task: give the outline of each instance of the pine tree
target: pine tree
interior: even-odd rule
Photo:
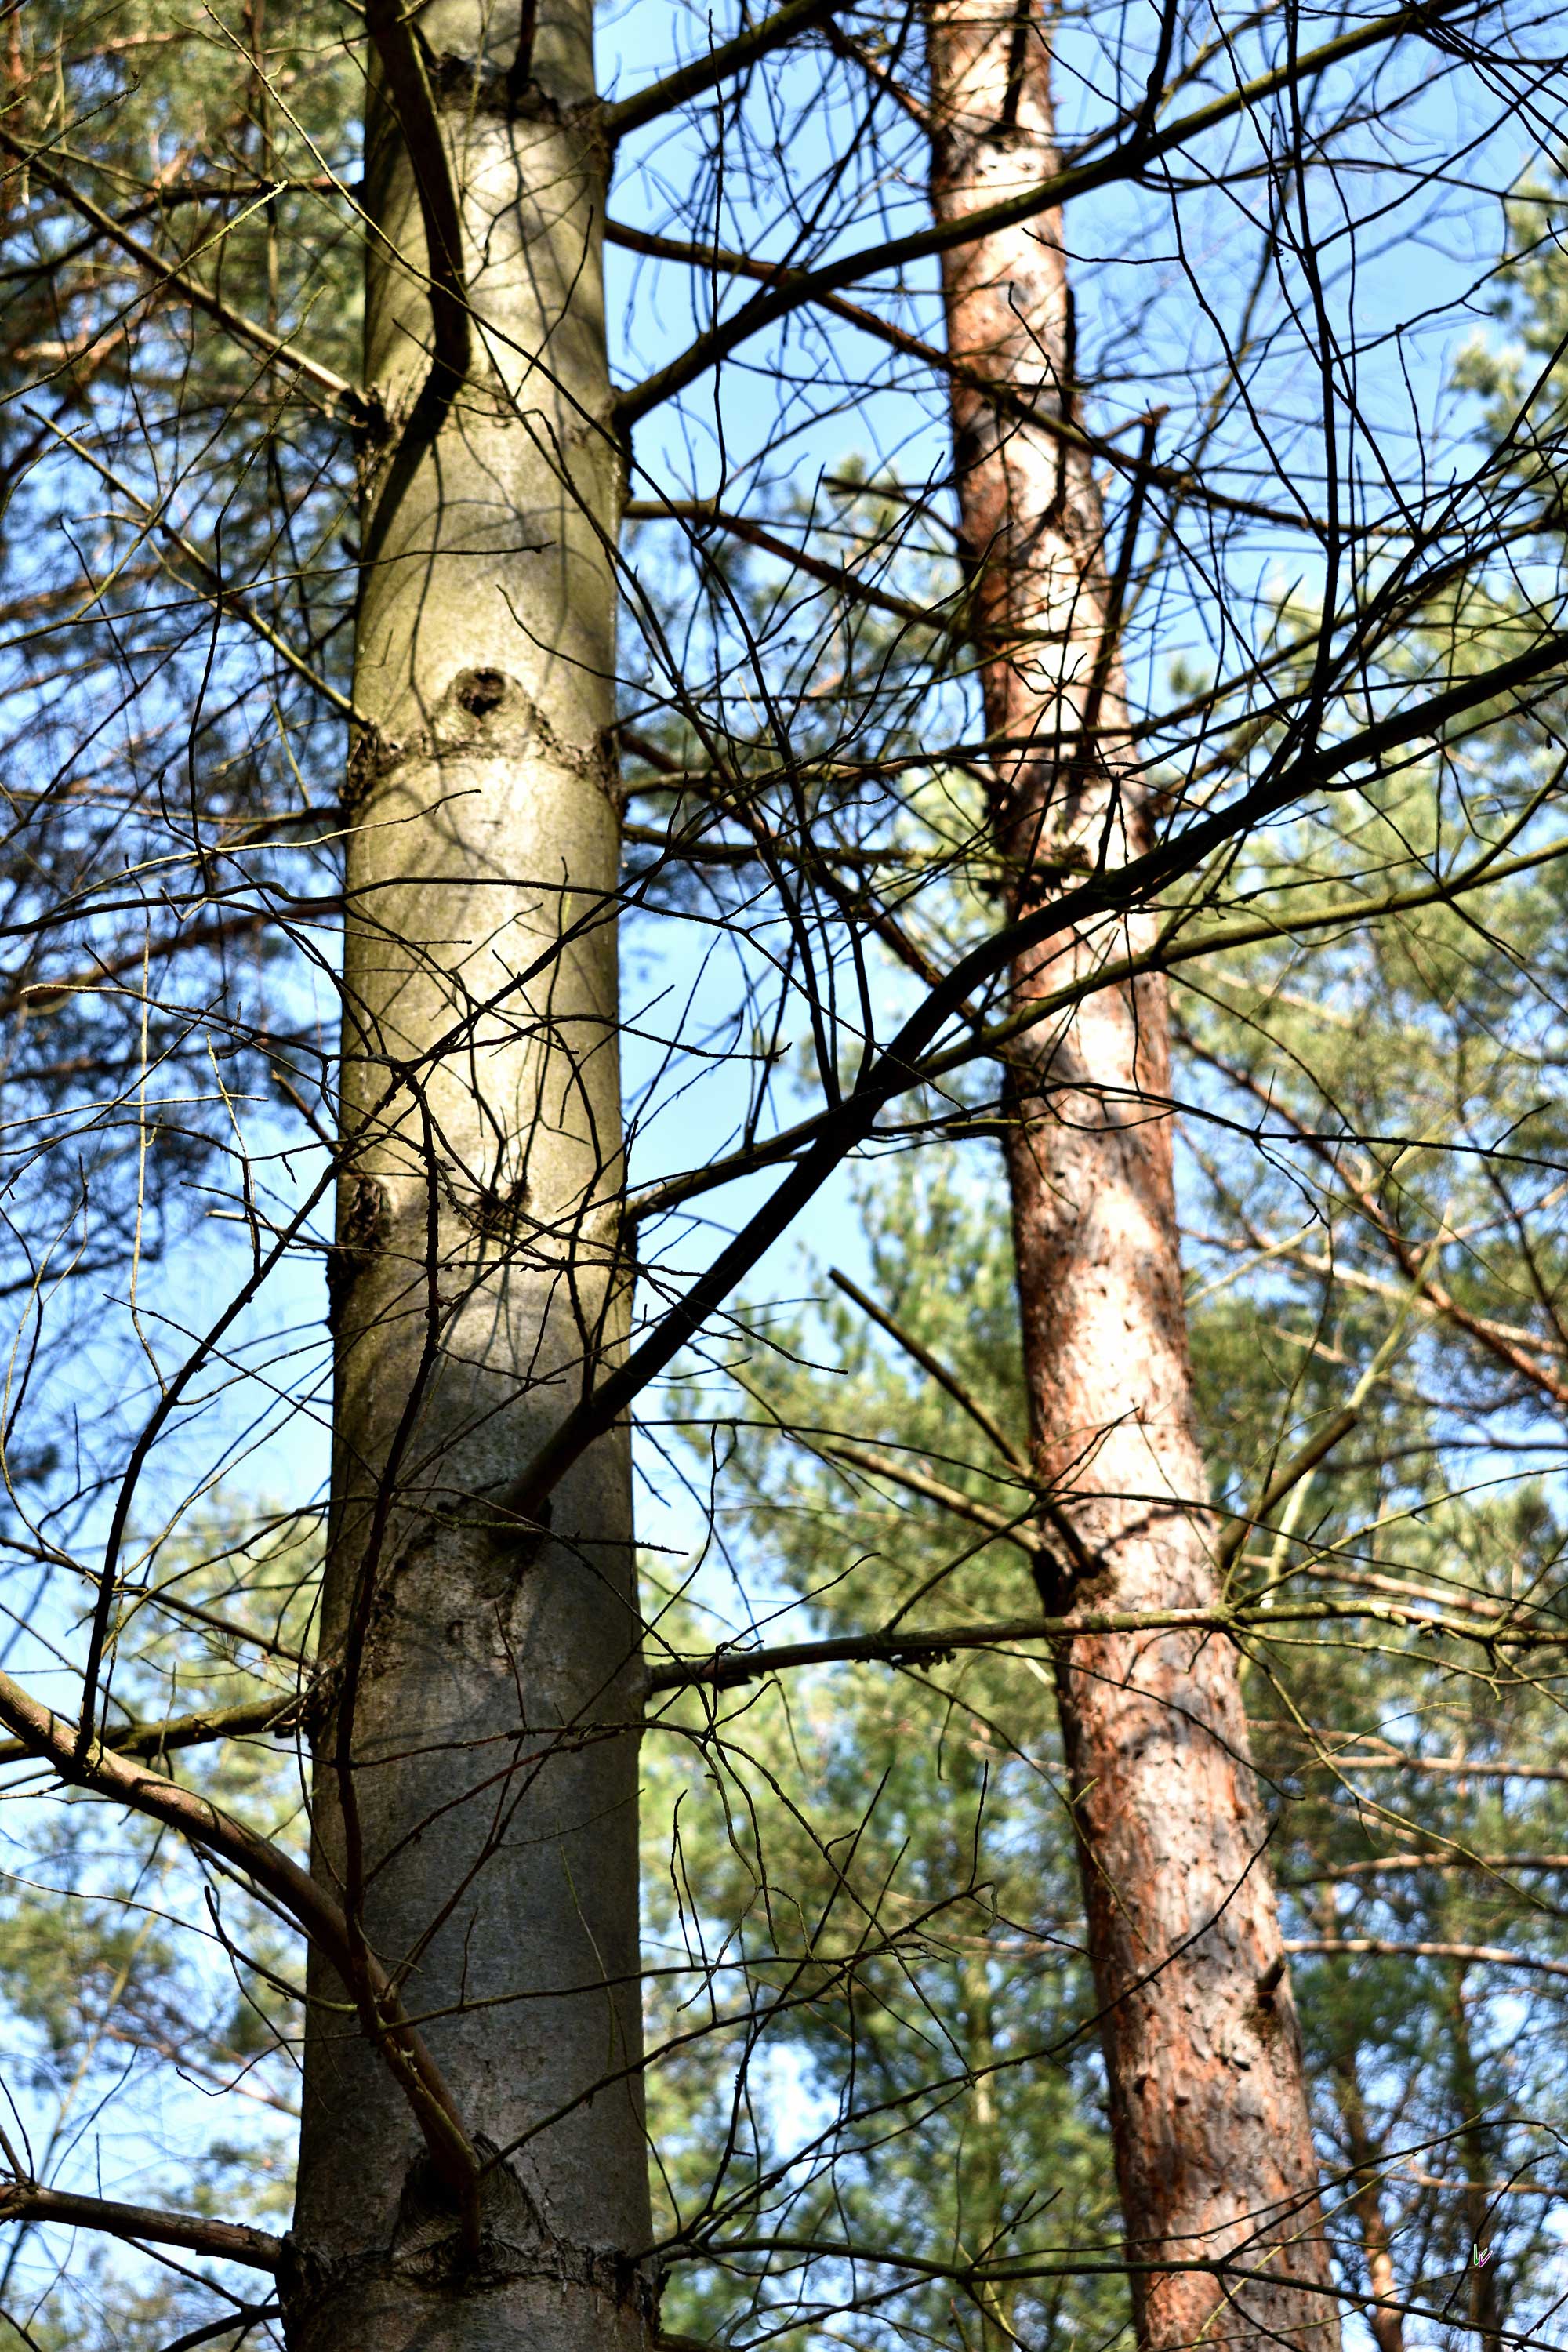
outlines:
[[[1434,314],[1470,315],[1456,273],[1394,328],[1359,307],[1362,265],[1421,204],[1437,71],[1515,144],[1555,69],[1486,22],[1094,14],[1066,34],[789,0],[732,28],[584,11],[120,1],[5,19],[5,1601],[17,1622],[0,1689],[21,1853],[66,1809],[79,1942],[10,1916],[18,2028],[29,2050],[93,2042],[91,1985],[135,1943],[142,1870],[167,1866],[175,1903],[115,1998],[136,2063],[116,2097],[58,2136],[19,2098],[12,2325],[464,2348],[526,2336],[642,2347],[664,2287],[692,2324],[978,2341],[1192,2319],[1300,2340],[1333,2324],[1266,1840],[1298,1874],[1287,1937],[1326,1978],[1454,1901],[1447,1867],[1376,1850],[1363,1938],[1295,1899],[1359,1885],[1337,1816],[1275,1794],[1359,1693],[1260,1713],[1264,1793],[1255,1801],[1237,1661],[1256,1681],[1328,1629],[1505,1748],[1551,1699],[1555,1536],[1549,1497],[1499,1523],[1463,1509],[1440,1381],[1352,1481],[1352,1413],[1427,1332],[1458,1333],[1473,1424],[1521,1451],[1553,1394],[1556,1178],[1489,1133],[1475,1166],[1522,1305],[1500,1311],[1447,1210],[1439,1163],[1482,1098],[1530,1111],[1548,1020],[1479,1087],[1439,1049],[1424,959],[1555,866],[1556,523],[1540,494],[1551,394],[1513,399],[1530,466],[1437,402],[1411,427],[1405,368]],[[816,1532],[722,1563],[736,1376],[760,1393],[781,1237],[838,1218],[842,1171],[952,1141],[1006,1140],[1024,1269],[1026,1447],[1016,1400],[964,1415],[940,1459],[900,1454],[898,1425],[838,1431]],[[1453,2056],[1409,2077],[1458,2187],[1415,2184],[1468,2326],[1499,2339],[1535,2288],[1529,2231],[1500,2245],[1488,2167],[1513,2165],[1478,1847],[1419,2002],[1447,1998]],[[1333,1217],[1353,1230],[1356,1281],[1325,1324],[1266,1148],[1238,1151],[1277,1095],[1302,1167],[1321,1162],[1321,1105],[1247,1058],[1284,994],[1384,983],[1345,941],[1381,927],[1388,973],[1425,907],[1398,1050],[1363,1074]],[[1163,990],[1202,972],[1180,1036],[1221,1217],[1194,1244],[1216,1280],[1255,1245],[1268,1269],[1235,1291],[1245,1404],[1235,1433],[1188,1393],[1172,1192]],[[254,2074],[302,2069],[293,2226],[280,2238],[262,2141],[208,2128]],[[641,1739],[677,1877],[649,1914],[678,1948],[644,1984],[636,1862]],[[1075,1849],[1027,1804],[1055,1766],[1046,1685],[1058,1676],[1074,1834],[1086,1849],[1089,1962],[1062,1917]],[[1236,1941],[1212,1984],[1161,1926],[1173,1857]],[[1163,2177],[1186,2077],[1237,2179],[1195,2190]],[[1152,1661],[1152,1750],[1204,1759],[1213,1822],[1123,1738],[1140,1662]],[[1388,1508],[1487,1570],[1445,1614],[1426,1539],[1361,1558]],[[1372,2161],[1407,2161],[1385,2101],[1389,2034],[1352,2053]],[[1371,2281],[1378,2224],[1352,2150],[1327,2224]],[[1102,2010],[1124,2213],[1113,2222],[1089,2047]],[[1388,2256],[1435,2327],[1450,2315],[1396,2204]],[[932,1515],[903,1559],[860,1482]],[[710,1480],[666,1442],[711,1401]],[[1135,2044],[1152,2056],[1162,2117],[1138,2124]],[[1181,2046],[1183,2000],[1242,2038]],[[1513,940],[1476,982],[1494,1026]],[[64,2231],[133,2249],[100,2273]]]

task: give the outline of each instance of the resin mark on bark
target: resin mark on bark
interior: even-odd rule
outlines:
[[[353,728],[340,804],[346,818],[353,816],[382,773],[397,764],[406,748],[374,726],[363,724]]]

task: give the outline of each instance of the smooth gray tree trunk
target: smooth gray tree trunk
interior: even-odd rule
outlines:
[[[518,74],[519,9],[438,0],[416,16],[421,64],[460,221],[468,344],[463,381],[434,360],[429,157],[384,54],[370,93],[365,364],[391,422],[366,470],[347,880],[342,1124],[348,1144],[331,1273],[337,1361],[332,1499],[313,1780],[314,1862],[401,1988],[485,2168],[467,2205],[429,2150],[410,2103],[336,1973],[313,1964],[298,2205],[283,2290],[293,2352],[573,2352],[646,2342],[650,2226],[638,2062],[637,1814],[637,1646],[627,1437],[618,1429],[595,1445],[556,1490],[547,1533],[510,1524],[492,1500],[624,1339],[628,1286],[616,1236],[621,1164],[615,905],[620,838],[614,741],[614,548],[624,477],[609,419],[600,256],[605,157],[597,134],[588,0],[547,0],[524,81]]]

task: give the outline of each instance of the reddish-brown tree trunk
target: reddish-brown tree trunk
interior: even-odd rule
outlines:
[[[1462,2212],[1469,2242],[1469,2260],[1463,2299],[1480,2352],[1501,2352],[1506,2316],[1500,2277],[1493,2257],[1492,2240],[1497,2221],[1496,2197],[1488,2178],[1494,2169],[1472,2037],[1464,1974],[1461,1970],[1454,1979],[1450,2011],[1452,2084],[1458,2124],[1458,2146],[1466,2179]],[[1455,2296],[1447,2305],[1451,2309],[1462,2299]]]
[[[1346,2147],[1356,2181],[1349,2202],[1360,2229],[1368,2287],[1376,2303],[1365,2315],[1379,2352],[1405,2352],[1402,2315],[1387,2306],[1399,2298],[1392,2235],[1382,2206],[1379,2156],[1371,2136],[1352,2053],[1342,2051],[1334,2063],[1335,2094],[1345,2132]]]
[[[1223,1639],[1174,1633],[1063,1642],[1058,1675],[1063,1738],[1075,1798],[1129,2259],[1140,2339],[1152,2351],[1223,2339],[1328,2349],[1337,2339],[1300,2052],[1233,1650]],[[1037,1475],[1057,1503],[1047,1522],[1072,1532],[1046,1602],[1141,1610],[1213,1605],[1215,1531],[1194,1423],[1173,1201],[1164,986],[1150,979],[1088,995],[1073,1014],[1041,1024],[1013,1056],[1007,1163]],[[1114,562],[1106,560],[1100,497],[1074,428],[1074,323],[1059,214],[952,247],[943,266],[961,520],[994,755],[992,822],[1015,911],[1035,903],[1077,866],[1135,856],[1149,839],[1150,808],[1126,751]],[[931,0],[931,193],[939,218],[954,221],[1047,175],[1056,164],[1047,36],[1026,15],[974,0]],[[1139,923],[1070,937],[1018,961],[1012,982],[1019,1005],[1084,976],[1149,936]],[[1226,2257],[1279,2285],[1161,2267]],[[1020,396],[1068,432],[1016,422]]]
[[[1398,2281],[1394,2258],[1394,2239],[1382,2204],[1382,2155],[1373,2135],[1362,2091],[1353,2032],[1348,2019],[1333,2042],[1330,2065],[1334,2099],[1340,2116],[1352,2180],[1345,2206],[1359,2228],[1368,2289],[1376,2301],[1365,2314],[1378,2352],[1405,2352],[1402,2313],[1387,2306],[1398,2300]],[[1318,1907],[1318,1928],[1327,1941],[1338,1941],[1341,1928],[1333,1885],[1324,1885]]]

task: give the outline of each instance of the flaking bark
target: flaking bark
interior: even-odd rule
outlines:
[[[1077,1820],[1126,2240],[1133,2260],[1228,2256],[1321,2286],[1329,2278],[1300,2047],[1232,1645],[1175,1631],[1065,1640],[1057,1656],[1060,1718]],[[1152,978],[1091,994],[1071,1018],[1041,1029],[1012,1060],[1006,1153],[1037,1475],[1048,1496],[1039,1580],[1047,1610],[1213,1608],[1216,1536],[1195,1429],[1173,1200],[1164,985]],[[1101,498],[1084,454],[1068,438],[1018,422],[1018,397],[1076,423],[1076,333],[1059,212],[943,249],[955,452],[961,520],[989,729],[1030,746],[994,761],[991,816],[1015,915],[1031,910],[1067,876],[1139,855],[1152,840],[1151,807],[1126,752],[1117,562],[1106,553]],[[933,0],[930,18],[933,207],[944,226],[1046,179],[1057,169],[1047,33],[1026,13],[973,0]],[[1331,2301],[1290,2288],[1228,2287],[1201,2273],[1141,2273],[1132,2280],[1139,2340],[1152,2352],[1223,2340],[1330,2350],[1337,2337]],[[1011,975],[1018,1002],[1039,996],[1148,941],[1147,918],[1023,956]],[[994,406],[975,385],[980,374],[1007,395]]]

